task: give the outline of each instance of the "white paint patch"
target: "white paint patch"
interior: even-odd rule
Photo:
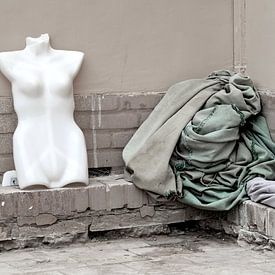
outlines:
[[[94,167],[97,168],[98,166],[97,151],[97,147],[96,130],[96,122],[94,113],[92,113],[91,117],[92,125],[92,137],[93,151],[93,155]],[[96,95],[92,95],[91,98],[92,102],[90,103],[92,104],[91,108],[93,112],[97,109],[96,108]]]
[[[3,207],[5,205],[5,201],[2,201],[1,206]]]
[[[101,109],[102,96],[100,95],[99,94],[97,98],[98,100],[98,127],[101,128],[101,111],[102,107]]]

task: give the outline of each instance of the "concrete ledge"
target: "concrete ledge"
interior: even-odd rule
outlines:
[[[218,230],[224,230],[228,234],[232,235],[238,238],[238,244],[243,245],[248,244],[256,246],[260,246],[265,249],[269,249],[270,250],[275,248],[275,209],[270,207],[247,200],[243,203],[228,212],[221,213],[221,216],[217,219],[210,219],[200,222],[200,224],[203,228],[207,227],[212,228]]]
[[[83,241],[87,241],[90,233],[102,231],[151,227],[159,228],[169,224],[178,223],[194,220],[199,221],[202,227],[208,227],[224,231],[237,237],[240,244],[249,243],[255,245],[260,245],[270,249],[275,248],[275,209],[249,201],[247,201],[228,212],[218,212],[204,211],[183,205],[175,202],[159,203],[155,201],[145,193],[123,179],[122,174],[104,177],[92,178],[88,187],[71,187],[59,189],[21,190],[14,187],[0,187],[0,250],[48,245],[55,245]]]
[[[20,190],[13,187],[0,187],[0,250],[38,246],[42,244],[53,245],[67,243],[71,243],[75,241],[88,241],[88,232],[92,232],[139,227],[164,225],[192,220],[214,219],[218,214],[192,208],[178,203],[171,203],[161,204],[154,201],[145,193],[137,188],[131,183],[124,180],[121,175],[91,179],[90,185],[86,187],[75,187],[58,189],[28,190]]]

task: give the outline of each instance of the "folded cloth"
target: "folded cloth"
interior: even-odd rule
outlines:
[[[266,180],[266,179],[260,177],[256,177],[251,180],[248,181],[246,185],[246,190],[248,195],[253,202],[264,204],[271,207],[275,208],[275,181]]]
[[[248,198],[245,187],[246,182],[258,176],[268,179],[274,179],[275,163],[275,145],[271,139],[265,119],[259,114],[261,110],[260,98],[250,78],[228,71],[219,71],[213,73],[206,79],[187,80],[172,86],[144,123],[140,127],[124,149],[123,156],[126,166],[125,176],[138,187],[148,192],[157,199],[175,199],[181,202],[201,209],[218,210],[228,210],[240,202]]]

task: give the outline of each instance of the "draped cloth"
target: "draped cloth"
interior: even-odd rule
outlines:
[[[126,166],[125,173],[126,179],[130,180],[138,187],[148,192],[157,199],[172,199],[201,209],[216,210],[228,210],[248,198],[246,191],[246,183],[256,177],[271,180],[275,179],[275,145],[272,141],[265,119],[260,113],[261,109],[260,98],[250,78],[228,71],[218,71],[209,75],[208,79],[197,79],[184,81],[176,84],[169,88],[166,94],[147,119],[140,127],[124,149],[123,158]]]

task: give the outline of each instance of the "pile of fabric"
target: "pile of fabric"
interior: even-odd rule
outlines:
[[[265,118],[261,114],[261,105],[260,98],[250,78],[228,71],[213,72],[207,79],[198,79],[183,81],[172,86],[147,119],[141,126],[124,149],[123,156],[126,166],[126,179],[130,180],[138,187],[148,192],[157,199],[172,199],[198,208],[212,210],[228,210],[250,197],[255,201],[275,206],[275,155],[275,144],[271,139]]]

